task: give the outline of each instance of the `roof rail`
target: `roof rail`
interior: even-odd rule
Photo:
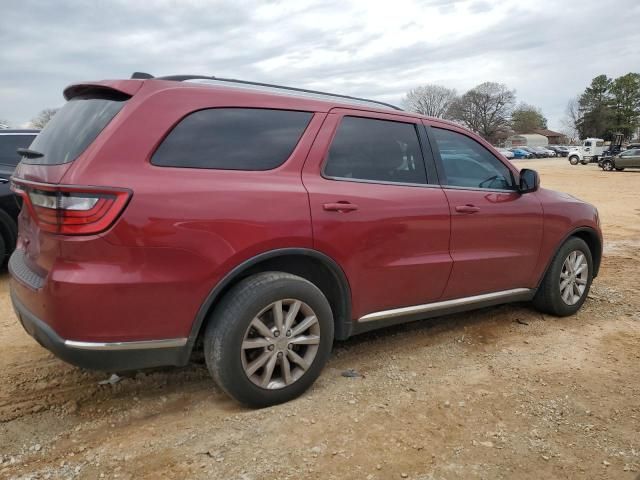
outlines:
[[[403,109],[394,105],[380,101],[352,96],[300,88],[266,83],[219,77],[212,76],[190,75],[175,75],[159,77],[154,77],[148,73],[140,72],[134,72],[131,78],[144,79],[150,79],[155,78],[159,80],[181,81],[194,80],[210,80],[247,85],[280,89],[296,92],[321,95],[375,104],[403,112]]]

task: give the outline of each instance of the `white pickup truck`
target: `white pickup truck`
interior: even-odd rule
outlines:
[[[585,165],[591,162],[597,162],[599,156],[601,156],[604,150],[606,150],[603,139],[595,138],[588,138],[583,141],[581,146],[570,147],[570,150],[567,157],[570,164],[575,165],[579,163]]]

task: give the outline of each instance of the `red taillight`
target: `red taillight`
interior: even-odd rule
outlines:
[[[122,212],[131,195],[129,191],[109,188],[70,186],[57,186],[18,181],[14,180],[11,188],[22,197],[32,215],[40,228],[45,231],[67,235],[87,235],[99,233],[109,228]]]

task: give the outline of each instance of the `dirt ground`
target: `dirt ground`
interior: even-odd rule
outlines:
[[[517,162],[538,169],[544,186],[565,191],[595,204],[600,210],[606,241],[604,262],[585,305],[577,315],[563,319],[544,316],[523,305],[502,306],[383,330],[338,343],[328,365],[314,387],[300,399],[277,407],[253,411],[239,407],[216,388],[202,365],[137,373],[114,384],[98,384],[110,375],[77,369],[57,360],[27,335],[19,325],[10,306],[7,273],[0,274],[0,478],[100,478],[145,479],[168,478],[265,479],[275,478],[394,479],[539,479],[543,478],[638,479],[640,470],[640,255],[640,171],[603,173],[594,165],[571,167],[565,159]],[[340,373],[353,368],[363,376],[349,379]]]

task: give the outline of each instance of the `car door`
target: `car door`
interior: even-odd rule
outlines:
[[[635,149],[622,152],[615,160],[615,167],[619,168],[640,167],[640,149]]]
[[[474,138],[463,130],[448,124],[434,122],[428,128],[439,177],[450,206],[451,218],[451,239],[450,250],[453,260],[453,269],[442,299],[459,298],[520,288],[530,288],[535,286],[536,281],[533,277],[534,268],[537,262],[542,239],[543,216],[542,207],[535,193],[521,194],[516,190],[517,170],[493,153],[488,145],[478,138]]]
[[[423,150],[428,154],[427,163],[431,161],[429,148],[424,149],[422,144],[428,140],[419,120],[408,116],[335,109],[328,114],[306,161],[302,178],[309,195],[312,220],[314,248],[336,260],[347,274],[352,294],[352,316],[357,319],[364,315],[393,308],[428,303],[441,297],[450,273],[452,261],[449,253],[450,215],[447,200],[437,181],[433,164],[429,163],[430,175],[427,175]]]

